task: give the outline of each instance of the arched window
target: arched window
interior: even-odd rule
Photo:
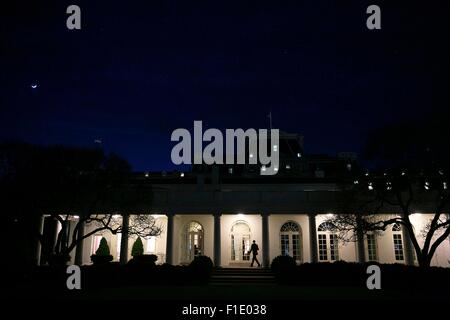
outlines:
[[[231,261],[250,261],[250,253],[251,231],[249,225],[244,221],[239,220],[234,223],[231,229],[231,233],[230,237],[231,243]]]
[[[403,238],[402,240],[402,228],[400,224],[399,223],[395,223],[392,227],[394,250],[395,260],[398,261],[404,261]]]
[[[301,262],[301,231],[300,227],[296,222],[292,221],[288,221],[281,226],[280,233],[280,237],[281,255],[288,255],[294,258],[298,264]]]
[[[338,245],[338,240],[337,235],[335,232],[336,228],[332,223],[324,222],[319,225],[318,230],[318,241],[319,257],[319,261],[334,261],[339,260]]]
[[[195,221],[192,221],[186,225],[184,229],[184,240],[182,244],[182,262],[187,263],[191,262],[195,256],[202,255],[204,250],[203,237],[204,231],[203,226],[199,223]]]

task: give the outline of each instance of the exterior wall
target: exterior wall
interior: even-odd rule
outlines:
[[[431,265],[446,267],[450,267],[450,236],[448,239],[443,241],[436,251],[431,262]],[[422,248],[425,239],[419,235],[424,229],[427,223],[433,218],[433,214],[422,214],[418,213],[411,216],[411,221],[415,229],[415,232],[417,236],[419,244]]]

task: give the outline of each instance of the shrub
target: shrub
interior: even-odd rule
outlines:
[[[99,246],[94,255],[91,255],[91,261],[95,264],[104,264],[109,262],[113,260],[113,256],[110,254],[110,250],[106,240],[106,238],[102,237]]]
[[[209,272],[211,271],[213,267],[213,263],[211,259],[207,256],[196,256],[189,266],[192,268],[205,270],[205,271]]]
[[[192,279],[201,283],[205,283],[209,280],[213,267],[213,263],[211,259],[207,256],[196,256],[193,261],[189,264],[189,271],[192,276]]]
[[[276,273],[276,274],[280,274],[285,272],[289,272],[296,268],[296,264],[295,259],[287,255],[283,255],[283,256],[280,255],[273,259],[271,266],[272,271]]]
[[[138,237],[134,243],[132,247],[132,250],[131,255],[134,257],[140,256],[144,254],[144,250],[142,241],[140,237]]]
[[[99,245],[98,249],[97,249],[95,254],[98,256],[106,256],[110,255],[110,251],[106,238],[102,237],[102,238]]]

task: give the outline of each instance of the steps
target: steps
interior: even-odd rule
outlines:
[[[210,283],[212,285],[256,285],[254,284],[262,285],[273,284],[276,282],[275,277],[271,270],[267,268],[259,268],[256,267],[252,268],[216,268],[212,273]]]

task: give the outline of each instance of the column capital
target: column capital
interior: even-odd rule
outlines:
[[[166,216],[169,217],[173,217],[176,215],[174,213],[170,212],[169,213],[165,213]]]
[[[263,217],[267,217],[271,215],[271,213],[267,212],[262,212],[259,214]]]
[[[222,215],[222,213],[213,213],[213,216],[216,217],[221,217]]]
[[[314,212],[306,214],[311,218],[313,218],[317,216],[319,214],[317,213]]]

